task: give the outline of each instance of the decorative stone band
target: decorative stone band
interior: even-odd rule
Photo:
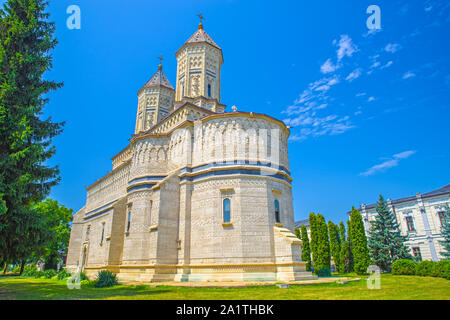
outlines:
[[[106,213],[112,209],[117,200],[115,200],[101,207],[86,213],[84,219],[85,221]]]

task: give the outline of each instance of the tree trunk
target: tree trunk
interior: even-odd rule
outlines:
[[[7,262],[4,270],[3,273],[5,275],[8,269],[8,265],[9,266]]]
[[[24,260],[21,261],[21,266],[19,275],[23,275],[21,274],[23,273],[26,261]]]

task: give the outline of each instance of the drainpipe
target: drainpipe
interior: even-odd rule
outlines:
[[[417,201],[422,217],[426,235],[427,241],[428,241],[431,255],[433,261],[438,261],[436,251],[432,237],[431,229],[429,223],[422,197],[420,193],[417,193],[416,196]]]

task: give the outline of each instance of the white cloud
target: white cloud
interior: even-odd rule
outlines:
[[[383,172],[390,168],[395,167],[399,165],[400,160],[409,158],[409,157],[415,153],[415,151],[411,150],[407,151],[406,151],[396,154],[395,154],[389,159],[379,164],[373,166],[364,172],[360,173],[361,176],[368,176],[381,172]]]
[[[342,35],[338,43],[337,40],[333,40],[333,44],[337,44],[338,48],[337,53],[338,62],[342,60],[345,56],[351,57],[358,49],[354,43],[353,43],[351,38],[347,35]]]
[[[416,76],[415,73],[409,71],[405,73],[402,78],[405,79],[411,78]]]
[[[346,78],[347,81],[351,82],[361,76],[361,70],[362,69],[358,68],[356,69],[349,74]]]
[[[401,47],[399,44],[395,43],[394,44],[390,43],[387,46],[386,44],[385,51],[392,53],[394,53],[398,51]]]
[[[360,92],[362,93],[358,93],[357,92],[356,97],[364,96],[368,93],[364,92]]]
[[[327,59],[327,60],[321,67],[321,71],[324,75],[325,74],[333,72],[338,69],[338,66],[333,64],[331,61],[331,59]]]
[[[368,102],[374,101],[376,99],[372,96],[368,98]]]
[[[393,63],[393,61],[388,61],[386,64],[381,67],[381,69],[384,69],[390,67]]]

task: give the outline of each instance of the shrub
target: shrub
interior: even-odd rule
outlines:
[[[95,283],[95,287],[99,288],[110,287],[118,284],[117,275],[111,272],[112,271],[102,270],[97,275]]]
[[[319,270],[317,270],[317,273],[318,277],[331,277],[331,269],[329,268],[323,268]]]
[[[22,274],[22,277],[35,277],[35,273],[38,271],[35,269],[27,269],[29,270],[25,270]]]
[[[63,280],[70,277],[71,275],[67,270],[63,269],[61,269],[57,274],[57,279],[59,280]]]
[[[414,275],[416,270],[416,264],[414,261],[407,259],[402,259],[395,261],[392,265],[392,274],[397,275]]]
[[[46,279],[50,279],[55,276],[56,276],[57,273],[56,270],[50,269],[49,270],[45,270],[44,272],[44,276]]]
[[[450,260],[442,260],[436,263],[433,271],[432,276],[444,278],[450,280]]]
[[[423,276],[432,276],[434,269],[436,263],[432,261],[421,261],[423,262],[419,262],[416,266],[416,275]]]
[[[44,271],[36,271],[33,276],[36,278],[40,278],[44,277]]]

